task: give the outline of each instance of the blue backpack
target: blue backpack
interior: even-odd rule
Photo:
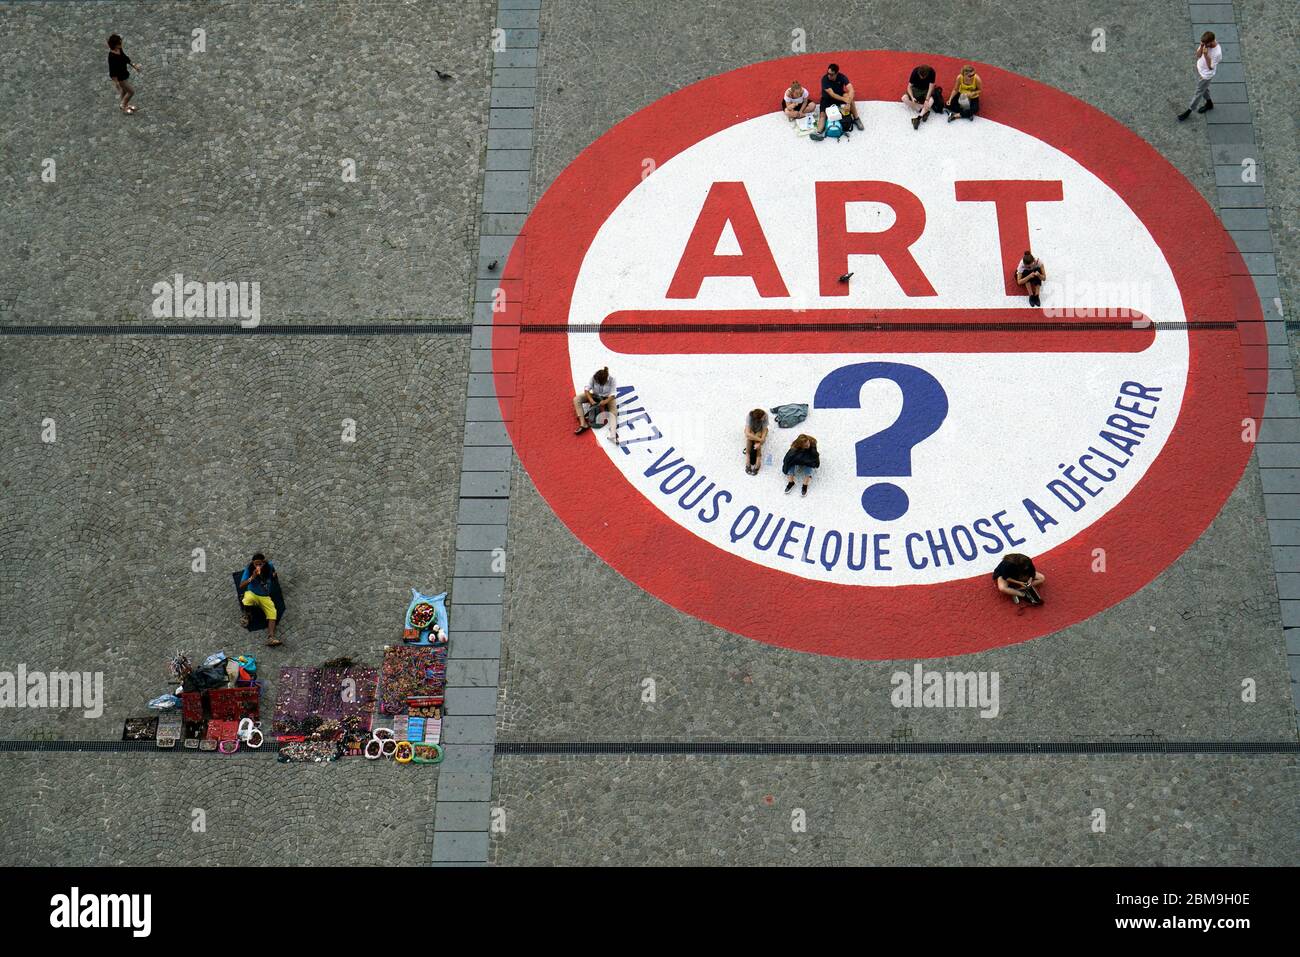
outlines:
[[[830,138],[839,138],[845,135],[843,125],[841,120],[829,120],[826,124],[825,128],[823,132],[825,137]]]

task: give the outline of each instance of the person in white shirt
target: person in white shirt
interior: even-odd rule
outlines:
[[[1214,77],[1219,63],[1222,58],[1222,48],[1217,44],[1214,32],[1207,31],[1202,35],[1201,42],[1196,51],[1196,64],[1198,79],[1194,95],[1187,107],[1178,117],[1179,121],[1186,120],[1202,98],[1205,102],[1196,111],[1201,114],[1213,109],[1213,103],[1209,93],[1210,84]]]
[[[574,396],[573,407],[577,421],[577,427],[574,434],[578,436],[590,428],[585,406],[591,407],[593,423],[596,413],[602,410],[608,413],[608,434],[610,441],[617,443],[617,413],[615,381],[607,367],[595,372],[586,389]]]
[[[816,105],[812,103],[807,90],[800,84],[798,80],[794,80],[784,93],[782,99],[782,109],[787,119],[794,120],[814,112]]]

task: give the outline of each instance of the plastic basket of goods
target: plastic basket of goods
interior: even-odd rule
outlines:
[[[412,763],[419,764],[438,764],[442,762],[444,754],[442,747],[437,744],[426,743],[413,745],[413,752]]]
[[[436,618],[436,609],[430,602],[419,602],[411,609],[410,622],[412,628],[422,630],[428,627]]]
[[[397,763],[402,764],[410,763],[413,759],[414,751],[414,747],[410,741],[402,741],[397,743],[394,759]]]

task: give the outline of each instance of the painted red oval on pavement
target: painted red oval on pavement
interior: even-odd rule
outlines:
[[[1267,355],[1259,304],[1234,245],[1201,195],[1145,141],[1088,104],[1024,77],[977,63],[986,93],[978,119],[951,123],[936,115],[915,131],[899,98],[912,66],[928,61],[945,87],[962,65],[949,57],[880,51],[800,56],[751,66],[699,82],[634,113],[591,145],[558,177],[528,218],[500,281],[506,305],[494,325],[496,381],[503,415],[521,462],[555,513],[584,543],[624,576],[680,610],[756,640],[803,651],[863,659],[925,658],[973,652],[1033,639],[1097,614],[1149,583],[1200,536],[1235,487],[1250,456],[1242,420],[1260,417]],[[843,141],[812,142],[775,110],[792,77],[812,88],[831,59],[851,78],[867,129]],[[622,390],[620,444],[573,434],[572,394],[606,364]],[[809,403],[809,419],[789,431],[772,426],[764,472],[746,476],[740,455],[745,412],[789,402]],[[989,573],[1006,551],[1027,551],[1047,577],[1044,607],[1018,610],[994,590]],[[790,439],[803,430],[818,437],[822,460],[807,497],[783,495],[779,464]],[[1030,308],[1009,276],[1023,243],[1048,266],[1042,309]]]

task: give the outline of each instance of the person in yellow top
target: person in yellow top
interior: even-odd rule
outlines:
[[[952,93],[947,105],[949,112],[948,121],[951,122],[961,116],[971,121],[979,111],[982,84],[979,76],[970,64],[963,66],[955,81]]]

